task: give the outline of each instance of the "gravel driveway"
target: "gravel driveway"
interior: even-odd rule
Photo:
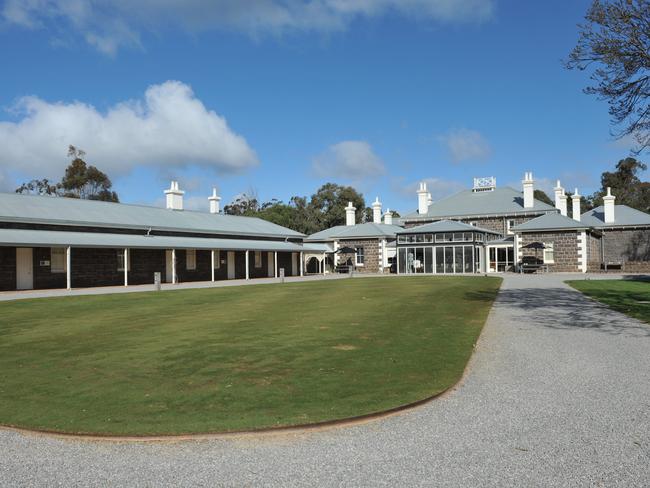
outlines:
[[[416,410],[360,425],[315,432],[148,444],[77,441],[0,431],[0,484],[29,486],[116,485],[143,486],[381,486],[650,486],[650,327],[599,305],[564,285],[560,276],[507,276],[464,381],[451,393]]]

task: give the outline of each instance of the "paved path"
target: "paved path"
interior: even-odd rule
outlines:
[[[55,439],[0,430],[0,485],[49,486],[131,485],[136,486],[423,486],[650,486],[650,327],[601,306],[565,286],[559,276],[508,276],[487,324],[465,380],[455,391],[418,409],[392,417],[360,425],[317,432],[147,444],[123,444]]]

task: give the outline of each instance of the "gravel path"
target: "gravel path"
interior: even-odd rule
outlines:
[[[66,440],[0,430],[0,485],[45,486],[162,486],[423,486],[650,486],[650,327],[601,306],[565,286],[559,276],[508,276],[492,311],[466,378],[455,391],[416,410],[361,425],[314,432],[163,443],[116,443]]]

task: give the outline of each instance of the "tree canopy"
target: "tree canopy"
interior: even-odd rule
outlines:
[[[570,69],[586,70],[593,67],[591,78],[594,84],[584,89],[585,93],[595,95],[609,104],[609,111],[613,124],[620,128],[613,134],[618,137],[631,136],[635,138],[638,145],[634,152],[639,153],[650,146],[650,0],[618,0],[606,1],[594,0],[585,17],[586,23],[580,26],[579,38],[565,65]]]
[[[73,159],[66,169],[61,182],[54,184],[47,179],[37,179],[24,183],[17,189],[15,193],[46,195],[93,200],[120,202],[117,193],[112,190],[112,183],[108,176],[94,166],[88,165],[84,160],[85,152],[70,144],[67,156]]]
[[[643,163],[632,157],[628,157],[618,162],[615,171],[602,173],[601,178],[601,188],[590,197],[590,208],[597,207],[603,204],[602,197],[606,194],[608,186],[612,189],[612,194],[616,196],[616,204],[623,204],[645,212],[650,212],[650,182],[641,181],[639,173],[646,170],[647,166]]]

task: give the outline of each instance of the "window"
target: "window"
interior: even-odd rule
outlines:
[[[124,271],[124,250],[117,250],[117,271]],[[131,263],[130,250],[127,251],[128,255],[128,271],[132,270],[131,269]]]
[[[362,247],[358,247],[355,254],[356,258],[356,265],[359,266],[363,266],[364,264],[364,248]]]
[[[220,251],[218,250],[214,250],[214,269],[219,269],[220,267]]]
[[[462,241],[463,239],[463,233],[454,233],[453,236],[453,241]]]
[[[470,225],[474,227],[478,226],[477,225],[477,223],[478,222],[472,221],[468,223],[470,224],[468,225]]]
[[[51,267],[50,269],[52,273],[64,273],[67,271],[67,267],[66,248],[51,248]]]
[[[196,268],[196,250],[191,249],[193,250],[187,250],[186,253],[186,269],[189,270],[195,270]]]
[[[554,262],[554,243],[550,242],[546,242],[548,243],[543,243],[544,247],[543,256],[543,260],[545,264],[553,264]]]
[[[262,255],[261,251],[255,251],[254,256],[255,269],[256,268],[261,268],[262,266]]]
[[[511,230],[515,225],[515,221],[516,220],[510,219],[506,221],[506,232],[507,234],[511,234],[515,233]]]
[[[408,241],[408,240],[407,236],[403,235],[399,235],[398,238],[398,243],[407,243]]]

